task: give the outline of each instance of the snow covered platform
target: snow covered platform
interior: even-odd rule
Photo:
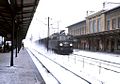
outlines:
[[[31,58],[25,49],[23,51],[22,49],[18,55],[18,57],[14,57],[14,66],[11,67],[10,64],[10,59],[11,53],[0,53],[0,84],[45,84],[45,83],[41,75],[38,71]]]

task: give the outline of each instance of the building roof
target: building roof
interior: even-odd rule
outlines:
[[[79,22],[78,22],[66,27],[67,28],[69,28],[78,24],[85,23],[86,23],[86,20],[84,20]]]
[[[101,10],[99,11],[94,13],[86,17],[86,19],[89,18],[95,18],[93,17],[99,16],[105,12],[107,10]]]
[[[118,9],[120,9],[120,5],[118,6],[113,8],[105,11],[104,13],[108,13],[108,12]]]

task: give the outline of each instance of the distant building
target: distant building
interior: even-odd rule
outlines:
[[[76,23],[67,27],[68,29],[68,34],[73,35],[77,40],[77,41],[74,46],[76,47],[74,48],[80,48],[81,46],[80,40],[81,42],[82,40],[78,38],[82,35],[85,35],[86,33],[86,20],[83,20],[83,21]]]
[[[77,42],[75,44],[75,48],[88,50],[97,51],[114,52],[120,52],[120,37],[119,39],[120,35],[120,6],[117,7],[106,11],[104,10],[102,10],[86,17],[86,20],[76,23],[67,27],[68,29],[68,34],[70,34],[74,36],[77,40]]]

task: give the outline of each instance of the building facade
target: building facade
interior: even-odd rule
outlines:
[[[68,26],[68,33],[74,36],[77,40],[77,42],[75,44],[75,48],[89,50],[96,51],[113,52],[120,52],[120,6],[115,8],[114,8],[110,10],[105,11],[105,10],[100,11],[95,13],[91,15],[86,17],[86,20],[80,22],[72,25]]]
[[[76,40],[77,38],[77,40],[74,44],[74,48],[78,48],[78,49],[82,47],[81,41],[83,40],[76,37],[78,37],[82,35],[85,35],[87,31],[86,30],[86,20],[83,21],[79,22],[72,25],[68,26],[68,34],[69,34],[75,37]]]

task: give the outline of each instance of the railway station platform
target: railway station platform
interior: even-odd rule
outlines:
[[[37,69],[31,58],[26,49],[22,50],[24,49],[21,49],[20,52],[19,52],[17,57],[14,57],[14,66],[10,66],[10,62],[11,52],[7,53],[0,53],[0,84],[45,84],[45,83],[41,75]]]

